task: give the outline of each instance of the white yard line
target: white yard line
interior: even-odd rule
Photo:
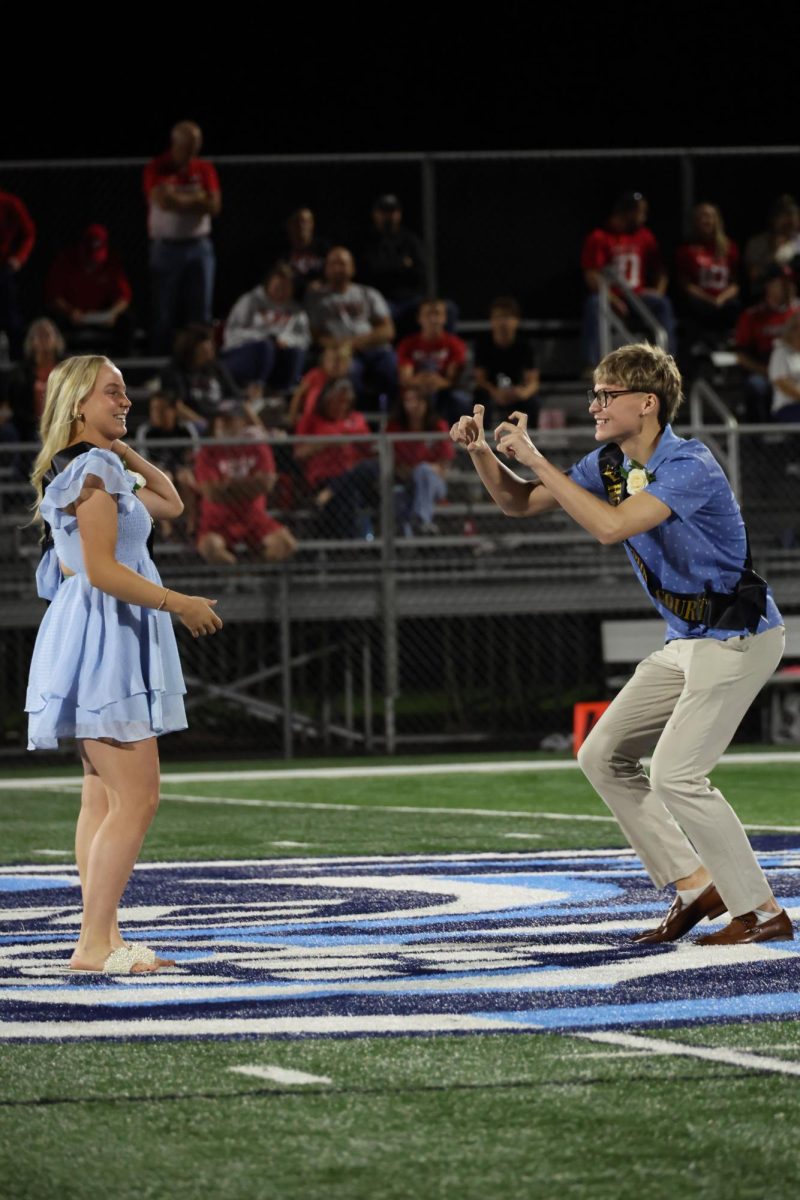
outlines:
[[[246,1065],[228,1068],[229,1072],[235,1073],[285,1085],[309,1085],[320,1084],[329,1085],[334,1082],[331,1078],[273,1066],[266,1067]]]
[[[177,1038],[300,1035],[365,1034],[402,1034],[464,1032],[496,1032],[500,1029],[518,1032],[519,1026],[515,1022],[465,1014],[361,1014],[294,1017],[250,1018],[149,1019],[86,1021],[16,1021],[0,1022],[0,1040],[39,1039],[58,1042],[74,1039],[123,1038],[128,1039],[160,1037]]]
[[[699,1046],[625,1033],[607,1032],[569,1032],[567,1036],[620,1047],[626,1050],[646,1051],[653,1055],[691,1057],[728,1065],[788,1075],[800,1076],[800,1063],[735,1049]]]
[[[162,792],[160,800],[165,801],[223,806],[317,810],[340,810],[346,812],[383,812],[467,816],[506,819],[537,819],[555,821],[581,821],[617,825],[615,818],[609,815],[556,813],[551,811],[487,809],[429,806],[352,804],[347,803],[277,800]],[[744,823],[744,829],[754,831],[800,833],[800,826]],[[73,781],[67,784],[43,783],[40,790],[76,792],[80,786]],[[538,837],[534,834],[506,834],[510,837]],[[274,845],[302,845],[301,843],[273,842]],[[37,853],[61,853],[50,851],[38,851]]]
[[[398,777],[439,775],[531,773],[580,769],[574,759],[549,759],[431,764],[362,765],[357,766],[213,771],[167,772],[162,777],[163,783],[213,782],[247,781],[264,781]],[[788,764],[800,766],[800,751],[765,751],[723,755],[720,765]],[[68,784],[80,784],[80,775],[71,775],[0,780],[0,790],[26,790]]]
[[[324,810],[341,810],[349,812],[372,813],[388,812],[401,813],[471,816],[506,819],[537,818],[559,821],[570,820],[617,824],[614,817],[601,815],[573,814],[534,811],[449,807],[443,806],[379,805],[257,799],[240,799],[229,797],[166,792],[161,795],[161,802],[172,801],[188,803],[252,807]]]

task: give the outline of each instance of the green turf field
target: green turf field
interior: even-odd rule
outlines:
[[[800,1024],[794,1020],[742,1021],[640,1030],[628,1048],[569,1033],[435,1035],[415,1037],[184,1039],[179,1041],[0,1043],[0,1197],[39,1200],[127,1196],[365,1200],[547,1197],[622,1200],[637,1197],[795,1197],[800,1187]],[[142,860],[288,859],[335,856],[573,851],[625,846],[602,804],[575,770],[422,776],[243,780],[228,766],[224,780],[172,781],[169,773],[198,769],[186,763],[165,773],[162,804]],[[0,861],[7,864],[68,864],[77,802],[75,785],[44,781],[37,789],[0,789]],[[800,761],[796,764],[724,765],[713,777],[754,832],[800,830]],[[307,1075],[305,1083],[275,1074],[275,1068]],[[235,1067],[272,1071],[274,1076],[239,1073]],[[55,768],[50,780],[73,772]],[[712,1047],[717,1057],[695,1057]]]

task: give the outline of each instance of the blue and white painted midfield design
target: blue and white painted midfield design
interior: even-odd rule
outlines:
[[[68,957],[80,917],[77,874],[63,867],[0,867],[0,1040],[25,1039],[337,1035],[651,1028],[677,1023],[800,1017],[800,941],[739,948],[701,948],[690,941],[650,948],[632,946],[629,937],[661,916],[666,898],[653,889],[635,857],[625,850],[360,858],[317,858],[140,865],[127,892],[123,921],[129,939],[142,939],[179,959],[175,969],[157,975],[110,978],[69,974]],[[784,838],[761,839],[761,862],[791,916],[800,918],[800,848]]]

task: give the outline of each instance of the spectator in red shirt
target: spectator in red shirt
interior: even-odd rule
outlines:
[[[78,243],[61,251],[51,265],[45,283],[45,300],[69,345],[86,345],[86,339],[79,336],[84,330],[91,335],[93,351],[107,350],[117,356],[130,355],[134,330],[130,309],[132,291],[119,257],[109,249],[108,229],[100,224],[92,224],[85,229]]]
[[[221,192],[216,170],[211,163],[198,157],[202,142],[202,131],[193,121],[181,121],[172,128],[170,149],[150,162],[144,169],[143,186],[149,210],[150,261],[153,309],[151,325],[151,340],[154,353],[168,353],[174,330],[182,325],[211,322],[215,271],[215,256],[211,236],[211,221],[221,212]]]
[[[699,341],[703,350],[711,348],[703,343],[711,342],[713,346],[726,339],[732,330],[740,309],[738,278],[739,251],[736,244],[726,235],[722,216],[718,206],[706,202],[694,206],[691,240],[678,248],[677,255],[677,273],[685,317],[687,340],[693,345]]]
[[[396,348],[401,386],[413,385],[434,398],[437,409],[451,424],[471,408],[470,396],[456,388],[466,362],[467,348],[462,339],[446,331],[447,309],[445,301],[437,298],[428,298],[421,303],[418,310],[420,332],[403,339]]]
[[[306,372],[291,397],[287,418],[288,427],[293,428],[300,417],[309,415],[315,408],[321,394],[329,384],[337,380],[348,378],[351,368],[352,354],[349,346],[345,345],[325,346],[319,365]]]
[[[240,444],[202,446],[196,455],[194,475],[201,498],[200,505],[197,548],[201,556],[209,563],[235,563],[235,550],[240,543],[267,561],[282,561],[292,556],[297,550],[296,540],[287,528],[268,514],[266,499],[277,479],[274,456],[265,442],[248,439],[249,422],[245,406],[239,401],[225,401],[214,419],[214,436],[218,439],[241,439]]]
[[[438,533],[434,518],[435,505],[447,496],[446,472],[455,454],[455,448],[448,435],[449,429],[447,422],[437,416],[431,394],[411,384],[404,387],[386,427],[386,433],[436,433],[446,435],[440,438],[410,441],[395,441],[393,446],[396,479],[403,485],[397,496],[396,512],[399,524],[406,535]]]
[[[17,275],[26,262],[35,244],[36,227],[24,202],[18,196],[0,190],[0,332],[5,332],[8,339],[10,357],[15,360],[21,358],[24,324],[18,298]]]
[[[656,238],[647,226],[648,202],[641,192],[626,192],[619,196],[604,227],[595,229],[585,240],[581,257],[581,265],[589,294],[585,302],[582,331],[584,354],[587,363],[594,364],[600,359],[598,323],[599,315],[599,291],[601,274],[625,284],[644,303],[667,332],[670,352],[675,353],[675,320],[671,302],[666,294],[668,280]],[[629,323],[635,322],[635,317],[621,290],[611,286],[610,303],[622,319]]]
[[[302,465],[308,488],[315,493],[315,502],[321,513],[320,529],[324,536],[354,538],[364,533],[372,534],[364,513],[377,503],[378,464],[372,443],[364,441],[354,442],[351,438],[370,434],[370,429],[362,413],[354,410],[355,391],[349,379],[340,379],[331,383],[321,395],[314,410],[300,418],[296,430],[297,437],[326,437],[331,441],[319,443],[299,443],[295,445],[295,457]]]
[[[743,311],[737,323],[735,333],[735,346],[738,362],[745,374],[745,418],[748,422],[761,423],[770,420],[772,389],[769,377],[769,362],[775,340],[780,336],[787,321],[800,308],[793,273],[789,267],[775,264],[766,272],[764,280],[764,301]]]

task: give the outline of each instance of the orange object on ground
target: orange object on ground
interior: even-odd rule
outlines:
[[[605,710],[609,707],[610,701],[598,701],[575,703],[573,710],[573,753],[577,755],[579,748],[586,739],[597,721]]]

